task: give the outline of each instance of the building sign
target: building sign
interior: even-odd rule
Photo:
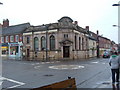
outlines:
[[[10,46],[19,46],[19,44],[10,44]]]

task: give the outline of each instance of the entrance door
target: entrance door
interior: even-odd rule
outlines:
[[[27,57],[29,57],[29,49],[27,49]]]
[[[64,58],[68,58],[69,56],[69,46],[63,46],[63,56]]]

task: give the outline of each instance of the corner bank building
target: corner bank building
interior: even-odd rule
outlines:
[[[24,31],[23,34],[23,53],[25,56],[25,58],[32,59],[42,60],[46,60],[46,57],[48,60],[57,59],[57,60],[64,59],[77,59],[88,58],[88,41],[87,37],[89,29],[86,27],[87,28],[83,28],[79,26],[78,27],[77,21],[73,21],[70,17],[61,17],[63,18],[59,19],[57,23],[44,24],[39,26],[31,26]]]

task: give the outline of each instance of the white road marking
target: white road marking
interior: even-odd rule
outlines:
[[[37,69],[42,66],[36,66],[33,68]]]
[[[90,62],[93,63],[99,63],[97,62]]]
[[[57,65],[53,66],[49,66],[50,69],[60,69],[58,70],[67,69],[79,69],[84,68],[84,66],[76,65]]]
[[[25,83],[13,80],[13,79],[6,78],[4,77],[0,77],[1,85],[5,79],[6,80],[17,84],[19,85],[16,85],[8,87],[6,88],[14,88],[24,85]]]

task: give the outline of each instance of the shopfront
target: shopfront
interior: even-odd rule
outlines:
[[[22,57],[22,48],[23,44],[20,42],[16,43],[9,43],[8,48],[9,46],[9,57]]]
[[[3,56],[7,56],[8,54],[8,43],[4,43],[1,45],[2,55]]]

